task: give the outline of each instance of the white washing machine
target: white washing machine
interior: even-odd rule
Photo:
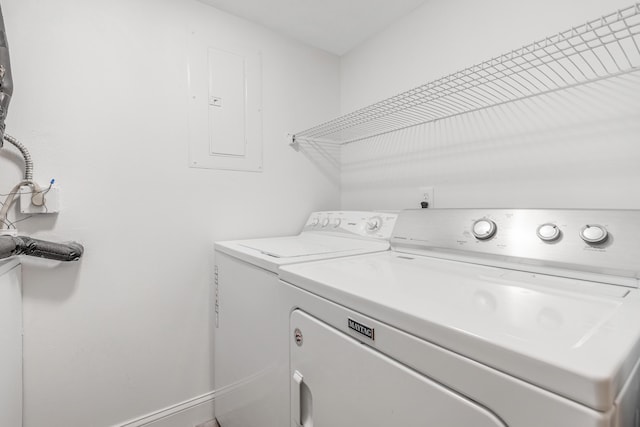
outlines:
[[[290,340],[291,426],[341,427],[434,426],[458,427],[481,426],[538,427],[637,427],[640,423],[640,289],[640,211],[586,210],[426,210],[400,212],[389,252],[286,266],[280,272],[287,300],[292,301],[289,332]]]
[[[392,213],[342,212],[319,212],[311,214],[301,233],[295,236],[223,242],[215,243],[215,303],[214,356],[215,413],[221,427],[282,427],[289,423],[288,340],[287,330],[290,305],[285,298],[278,276],[278,268],[283,265],[322,259],[385,251],[389,249],[389,240],[397,215]]]

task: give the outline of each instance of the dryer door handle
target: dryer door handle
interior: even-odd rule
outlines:
[[[294,371],[292,381],[292,414],[294,422],[296,426],[302,426],[301,421],[302,418],[301,413],[301,391],[303,380],[303,375],[298,371]]]
[[[312,415],[312,397],[311,392],[308,386],[304,381],[304,377],[297,369],[293,374],[292,381],[292,415],[295,425],[299,427],[308,427],[313,426]]]

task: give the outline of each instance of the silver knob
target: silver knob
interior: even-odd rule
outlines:
[[[479,240],[485,240],[489,239],[494,236],[497,230],[497,227],[494,221],[484,218],[474,222],[472,229],[473,235]]]
[[[561,233],[560,229],[556,225],[551,223],[547,223],[539,226],[536,232],[538,237],[542,240],[548,242],[555,241],[560,237]]]
[[[329,218],[324,218],[321,224],[322,226],[323,227],[329,226],[328,225],[330,221]]]
[[[580,232],[580,236],[585,242],[595,244],[602,243],[607,240],[608,236],[608,232],[604,226],[593,224],[588,224],[583,227]]]
[[[333,223],[333,227],[336,228],[340,226],[341,224],[341,219],[339,218],[335,218],[337,219],[334,219]]]
[[[372,232],[379,230],[382,224],[382,222],[380,218],[376,217],[372,217],[367,220],[366,225],[367,231]]]
[[[319,218],[316,217],[311,220],[311,225],[313,226],[317,226],[319,223]]]

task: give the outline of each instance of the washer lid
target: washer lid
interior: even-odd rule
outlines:
[[[281,279],[489,366],[601,411],[609,409],[640,354],[640,294],[638,290],[590,282],[426,257],[388,252],[377,254],[288,266],[281,268]]]
[[[314,255],[318,255],[363,249],[368,247],[369,242],[364,240],[339,237],[335,236],[325,236],[308,234],[299,236],[264,239],[247,240],[239,243],[241,246],[278,258],[290,258]]]
[[[317,233],[303,233],[296,236],[220,242],[215,243],[216,250],[223,252],[273,272],[277,271],[278,266],[286,264],[310,261],[350,255],[355,255],[389,250],[389,241],[345,237],[333,235],[325,235]]]

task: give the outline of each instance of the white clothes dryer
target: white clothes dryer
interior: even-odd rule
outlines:
[[[503,210],[427,209],[400,213],[392,238],[391,252],[283,266],[280,273],[287,300],[291,301],[290,332],[291,426],[342,427],[425,426],[594,427],[637,427],[640,423],[640,261],[640,211],[586,210]]]
[[[296,263],[384,251],[390,248],[389,240],[397,215],[393,213],[338,211],[334,212],[318,212],[311,214],[301,233],[295,236],[219,242],[215,243],[214,289],[215,297],[214,358],[215,415],[221,427],[282,427],[289,423],[288,340],[288,327],[290,303],[286,301],[278,276],[278,267]]]

